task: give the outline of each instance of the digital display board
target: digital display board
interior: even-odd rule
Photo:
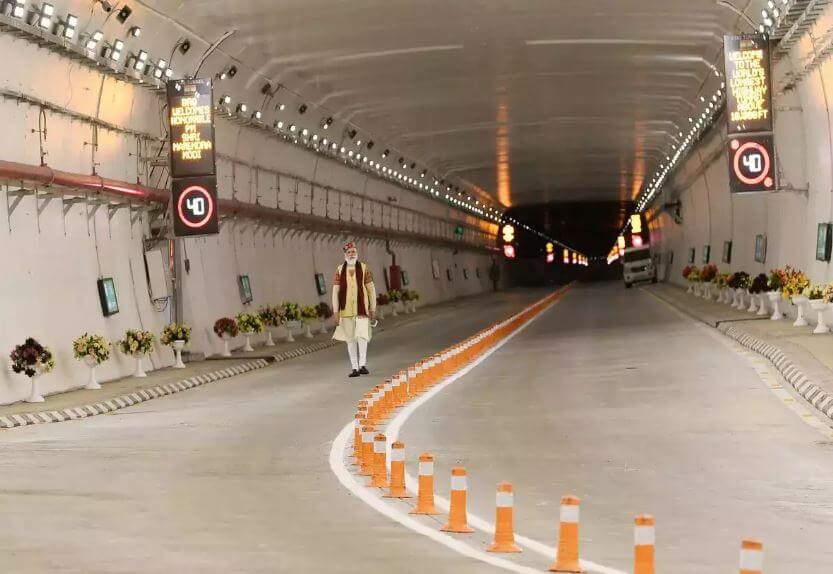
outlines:
[[[744,136],[730,137],[728,146],[730,181],[730,192],[735,193],[770,191],[775,190],[775,161],[773,149],[773,136],[768,135]]]
[[[183,178],[174,179],[172,183],[173,199],[172,203],[174,227],[174,236],[183,237],[213,234],[219,233],[219,223],[217,203],[216,176],[207,176],[205,177]]]
[[[727,88],[727,112],[728,130],[729,134],[753,132],[772,132],[772,123],[770,67],[770,51],[768,39],[762,35],[750,35],[746,36],[724,36],[725,65]]]
[[[119,306],[113,278],[105,278],[97,280],[98,292],[103,315],[106,317],[113,315],[119,312]]]
[[[167,83],[167,96],[169,127],[171,173],[172,178],[215,175],[216,171],[215,160],[213,101],[212,84],[210,79],[190,79],[188,80],[172,80]]]

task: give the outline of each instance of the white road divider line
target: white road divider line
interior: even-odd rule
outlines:
[[[414,531],[430,538],[464,555],[506,570],[523,574],[540,573],[541,569],[527,567],[479,550],[464,542],[420,522],[377,497],[376,492],[359,483],[349,471],[345,458],[354,430],[355,421],[350,421],[342,429],[334,441],[329,456],[330,469],[348,490],[380,513]],[[445,388],[463,377],[540,317],[549,308],[534,316],[490,349],[486,351],[476,360],[436,385],[401,409],[386,427],[386,435],[389,440],[388,448],[396,441],[403,425],[417,409]],[[556,554],[555,548],[527,537],[515,534],[516,543],[535,553],[542,555],[550,562]],[[591,574],[624,574],[626,572],[603,566],[586,560],[581,560],[581,567]],[[494,535],[495,524],[473,514],[468,513],[469,526]],[[416,493],[418,489],[418,480],[406,472],[406,486],[408,491]],[[450,505],[449,499],[435,495],[435,504],[447,512]]]

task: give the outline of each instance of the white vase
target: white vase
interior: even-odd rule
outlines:
[[[744,302],[743,298],[745,291],[741,289],[735,289],[735,303],[733,306],[741,311],[744,307]]]
[[[303,323],[304,327],[304,337],[308,339],[310,339],[314,337],[311,331],[310,326],[308,321],[304,321]]]
[[[31,403],[40,403],[45,402],[44,397],[40,394],[39,389],[39,379],[41,375],[39,371],[34,376],[30,378],[31,388],[29,397],[24,402]]]
[[[397,303],[391,303],[391,316],[396,317],[398,316]]]
[[[769,315],[767,308],[766,302],[768,298],[768,293],[761,293],[759,296],[759,307],[758,311],[756,315],[759,316],[765,316]]]
[[[89,370],[88,382],[84,388],[88,390],[97,390],[102,388],[97,380],[96,372],[96,368],[98,363],[95,357],[89,355],[84,357],[84,362]]]
[[[827,334],[830,330],[825,321],[824,316],[824,311],[828,308],[828,303],[826,303],[821,299],[814,300],[809,301],[812,310],[817,312],[817,325],[812,333],[817,334]]]
[[[385,317],[385,306],[383,305],[378,305],[377,308],[377,315],[380,320],[383,320]]]
[[[246,333],[244,334],[245,338],[245,343],[243,349],[244,352],[253,352],[254,350],[251,344],[251,338],[252,334],[250,333]]]
[[[692,294],[694,291],[693,286],[691,282],[689,282],[687,290],[687,293]]]
[[[269,347],[273,347],[275,346],[275,342],[274,342],[272,333],[271,328],[267,327],[266,330],[266,337],[265,346]]]
[[[749,295],[750,300],[750,304],[747,310],[747,311],[751,313],[755,313],[757,311],[758,307],[758,299],[757,295],[750,292]]]
[[[229,343],[231,336],[227,333],[223,333],[222,338],[224,347],[221,355],[224,357],[230,357],[232,356]]]
[[[804,312],[804,304],[806,304],[808,300],[806,297],[800,295],[792,297],[792,302],[796,305],[797,311],[797,317],[792,326],[799,327],[803,327],[808,325]]]
[[[134,371],[133,376],[137,378],[143,378],[148,376],[145,371],[142,363],[143,355],[137,352],[138,353],[134,353],[135,367]]]
[[[293,334],[293,329],[298,323],[294,321],[285,323],[285,327],[287,334],[285,341],[288,343],[295,342]]]
[[[773,312],[770,318],[772,320],[782,320],[784,316],[780,309],[780,303],[782,296],[780,291],[774,291],[766,293],[773,309]]]
[[[319,332],[321,334],[327,334],[328,332],[327,323],[327,319],[323,317],[319,319],[320,323],[320,327]]]
[[[175,365],[172,367],[178,369],[183,369],[186,367],[182,360],[181,354],[185,344],[185,340],[174,340],[172,346],[175,353]]]

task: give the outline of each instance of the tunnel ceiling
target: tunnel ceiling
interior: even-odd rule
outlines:
[[[632,200],[644,179],[665,159],[675,138],[699,103],[698,96],[717,81],[715,66],[721,70],[722,34],[750,29],[735,13],[711,0],[541,0],[470,1],[424,0],[417,2],[290,0],[154,0],[145,2],[211,40],[231,29],[238,30],[222,50],[304,96],[308,101],[357,126],[444,176],[461,178],[500,199],[504,205],[528,205],[556,202]],[[760,11],[761,0],[732,0],[751,15]]]

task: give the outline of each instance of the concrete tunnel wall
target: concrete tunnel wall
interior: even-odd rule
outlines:
[[[44,395],[84,385],[87,370],[72,357],[72,341],[83,332],[98,333],[115,342],[129,328],[144,328],[158,334],[171,317],[171,307],[153,303],[146,274],[142,240],[150,235],[147,214],[132,223],[129,209],[109,213],[106,205],[95,211],[85,203],[70,205],[64,217],[60,199],[25,197],[11,214],[7,193],[0,203],[0,250],[4,254],[0,286],[0,350],[4,354],[0,371],[0,405],[20,400],[27,395],[28,379],[12,373],[7,356],[12,347],[31,335],[56,352],[57,370],[42,379]],[[289,300],[311,305],[331,297],[318,297],[313,275],[323,273],[329,289],[335,268],[341,260],[341,237],[317,238],[266,233],[242,222],[225,224],[218,236],[184,240],[191,271],[184,277],[183,317],[194,329],[191,349],[211,354],[221,349],[211,329],[216,319],[243,311],[237,285],[237,274],[249,274],[255,299],[247,309]],[[237,160],[302,177],[368,197],[445,219],[476,225],[476,220],[435,200],[365,174],[248,127],[218,119],[217,124],[218,177],[220,197],[290,209],[292,179],[259,172],[241,164]],[[163,136],[163,99],[152,90],[119,80],[22,39],[0,33],[0,51],[5,55],[0,90],[19,92],[142,134]],[[168,184],[136,157],[156,153],[144,138],[114,130],[98,129],[98,147],[94,150],[91,123],[47,111],[46,163],[56,169],[83,174],[95,172],[105,177],[162,187]],[[394,244],[398,264],[409,274],[410,287],[420,292],[423,303],[435,303],[488,290],[489,253],[410,243]],[[3,96],[0,100],[1,141],[0,159],[39,165],[38,107]],[[136,5],[130,23],[144,26],[143,46],[158,44],[168,51],[182,32]],[[377,279],[377,290],[384,290],[383,268],[391,263],[383,243],[358,236],[361,258],[368,262]],[[95,285],[99,277],[114,277],[121,312],[103,318]],[[133,361],[116,352],[99,369],[103,381],[132,373]],[[333,207],[307,191],[299,196],[297,210],[331,216]],[[173,364],[173,352],[157,343],[149,359],[155,369]],[[89,2],[56,2],[56,12],[89,15]],[[113,38],[114,19],[95,18],[86,23],[89,30],[100,29]],[[379,228],[389,223],[390,215],[380,211],[356,216]],[[209,59],[204,69],[212,75],[228,62]],[[432,260],[439,261],[440,278],[433,277]],[[248,81],[229,85],[229,90],[244,90]],[[200,56],[201,47],[187,54],[192,61]],[[175,64],[186,70],[184,58]]]
[[[796,88],[785,93],[782,88],[789,75],[802,71],[813,50],[811,35],[805,35],[783,59],[773,58],[773,95],[775,143],[782,192],[730,195],[725,116],[719,118],[714,129],[704,138],[648,211],[651,240],[660,259],[660,275],[677,284],[685,284],[680,272],[688,263],[688,250],[695,247],[695,264],[702,267],[704,246],[711,245],[711,262],[716,264],[721,272],[746,271],[751,275],[790,265],[804,271],[814,283],[833,281],[831,263],[815,261],[817,223],[833,221],[833,177],[831,173],[833,146],[830,100],[833,95],[833,64],[828,60],[798,83]],[[755,262],[755,242],[757,234],[767,237],[766,262]],[[681,201],[682,223],[678,225],[662,204]],[[816,32],[830,29],[833,24],[833,10],[828,9],[816,25]],[[724,241],[733,241],[731,263],[721,262]]]

